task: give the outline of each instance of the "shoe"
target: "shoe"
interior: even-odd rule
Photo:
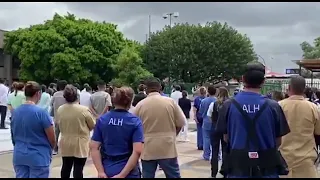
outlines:
[[[203,150],[203,148],[202,147],[198,147],[198,150]]]
[[[56,155],[59,153],[57,151],[52,151],[54,152],[51,154]]]

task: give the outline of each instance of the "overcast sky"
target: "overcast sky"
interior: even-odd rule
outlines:
[[[165,2],[161,3],[137,3],[119,2],[115,3],[107,2],[85,3],[63,3],[47,2],[43,3],[37,2],[32,3],[28,2],[11,3],[7,2],[0,2],[0,29],[9,30],[13,30],[19,27],[27,27],[33,24],[42,23],[44,20],[51,19],[55,12],[62,14],[69,12],[74,14],[78,17],[87,18],[94,20],[101,21],[113,22],[119,25],[119,29],[129,38],[137,40],[141,42],[145,40],[145,36],[148,32],[148,16],[151,15],[152,19],[152,31],[160,30],[165,25],[169,23],[168,19],[164,20],[162,17],[164,13],[173,12],[179,12],[179,17],[173,20],[173,22],[204,23],[208,21],[216,21],[227,22],[239,31],[248,35],[253,43],[255,48],[256,53],[263,57],[270,68],[275,72],[284,73],[284,68],[293,68],[297,66],[290,61],[296,60],[301,58],[302,54],[299,44],[304,41],[313,42],[314,38],[320,36],[320,18],[319,14],[320,7],[320,3],[296,3],[292,2],[258,3],[254,2],[248,3],[235,3],[197,2],[169,3]]]

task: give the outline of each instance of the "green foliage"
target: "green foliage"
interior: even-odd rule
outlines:
[[[129,41],[124,39],[123,34],[117,30],[117,26],[113,24],[104,22],[96,22],[86,19],[76,19],[75,15],[69,14],[66,16],[62,16],[55,14],[52,20],[48,20],[43,24],[34,25],[27,28],[9,32],[5,34],[5,51],[17,57],[21,60],[21,69],[19,73],[20,79],[25,80],[34,80],[47,83],[55,79],[65,79],[71,82],[94,82],[101,79],[108,82],[116,75],[112,67],[116,62],[117,56]]]
[[[122,50],[118,57],[117,62],[114,67],[118,75],[117,78],[112,81],[112,83],[116,86],[120,86],[124,85],[134,87],[136,87],[140,81],[144,79],[152,76],[152,74],[148,71],[143,68],[143,62],[141,58],[135,48],[137,48],[132,46],[126,48]]]
[[[152,34],[143,51],[143,57],[147,69],[157,77],[163,79],[167,77],[171,74],[171,77],[177,81],[188,82],[200,82],[230,79],[230,78],[240,76],[245,64],[257,59],[252,43],[247,36],[241,34],[231,27],[226,24],[211,22],[213,23],[208,23],[204,26],[198,25],[191,25],[187,23],[182,24],[178,24],[171,28],[170,27],[166,27],[161,31]]]
[[[304,42],[300,44],[301,48],[303,52],[303,58],[306,59],[316,59],[320,58],[320,37],[319,37],[314,40],[314,46],[313,46],[307,42]]]

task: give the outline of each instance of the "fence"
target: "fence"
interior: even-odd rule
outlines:
[[[265,94],[272,91],[277,91],[286,92],[288,90],[289,84],[289,80],[285,79],[287,80],[277,80],[266,82],[262,88],[261,93],[264,94]],[[306,86],[308,87],[320,89],[320,80],[318,79],[314,79],[312,83],[311,80],[312,79],[306,79]]]

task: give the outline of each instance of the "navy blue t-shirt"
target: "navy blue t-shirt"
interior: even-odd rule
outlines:
[[[276,139],[285,135],[290,132],[288,124],[282,109],[277,102],[272,100],[268,100],[268,105],[263,111],[260,117],[256,121],[256,130],[258,138],[260,142],[260,150],[268,149],[276,147]],[[229,149],[246,149],[247,131],[247,124],[245,123],[246,119],[241,115],[239,111],[231,101],[232,100],[227,100],[219,111],[219,115],[216,127],[216,131],[226,134],[228,134],[229,142]],[[253,119],[256,114],[265,102],[267,99],[266,97],[256,93],[250,92],[240,92],[234,98],[240,105],[245,112]],[[251,142],[250,150],[254,151],[257,150],[257,147],[253,147]]]
[[[136,116],[125,110],[115,109],[101,116],[96,125],[94,131],[92,138],[93,141],[100,142],[104,149],[104,153],[108,156],[117,156],[124,155],[132,153],[132,149],[133,143],[140,142],[144,142],[143,132],[143,128],[141,120]],[[120,173],[127,163],[128,159],[118,160],[120,161],[114,161],[107,159],[102,162],[107,176],[111,177]],[[134,171],[129,174],[127,178],[132,177],[138,176],[138,171]]]

